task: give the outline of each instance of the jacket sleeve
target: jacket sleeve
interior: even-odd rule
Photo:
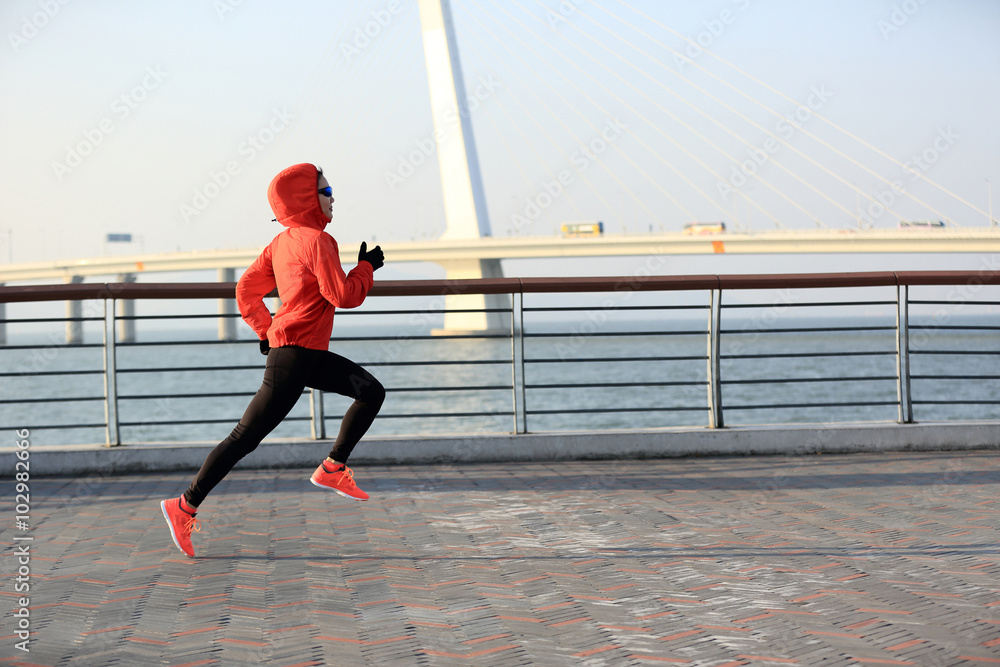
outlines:
[[[337,308],[354,308],[362,304],[373,284],[373,269],[369,262],[361,262],[346,275],[343,269],[339,257],[339,249],[337,243],[330,235],[324,233],[319,236],[315,248],[313,270],[318,282],[319,291],[325,299]]]
[[[242,317],[254,331],[260,339],[266,338],[272,319],[269,309],[263,303],[263,298],[277,287],[272,264],[272,248],[269,244],[261,254],[243,274],[237,283],[236,296],[238,307]]]

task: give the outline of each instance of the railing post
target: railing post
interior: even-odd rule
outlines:
[[[311,438],[315,439],[325,439],[325,419],[323,405],[322,391],[311,387],[310,395]]]
[[[6,302],[0,302],[0,346],[5,346],[7,343],[7,338],[6,331],[7,333],[6,320]],[[3,287],[4,283],[0,283],[0,287]]]
[[[7,345],[7,304],[0,300],[0,345]],[[3,283],[0,283],[0,287],[3,287]]]
[[[897,387],[898,409],[898,423],[912,423],[913,419],[910,376],[908,321],[908,285],[897,285],[896,335]]]
[[[135,301],[131,299],[121,299],[118,303],[118,314],[121,318],[118,323],[119,329],[118,337],[125,343],[133,343],[136,339],[135,306]],[[131,273],[124,273],[119,275],[119,282],[130,284],[136,282],[136,275]]]
[[[221,317],[218,322],[218,339],[224,341],[233,341],[237,340],[237,322],[234,316],[237,312],[236,300],[229,298],[218,299],[218,311]],[[221,268],[217,270],[218,280],[224,283],[235,282],[235,268]]]
[[[105,414],[106,428],[106,446],[117,446],[121,444],[120,438],[118,408],[117,399],[116,356],[115,338],[116,334],[115,299],[110,299],[111,303],[109,308],[108,299],[104,299],[103,303],[104,313],[102,343],[103,341],[104,371]],[[109,311],[111,320],[109,325],[108,319]],[[108,334],[109,326],[111,332],[110,339]]]
[[[527,422],[526,386],[525,363],[524,304],[523,305],[524,295],[523,289],[519,295],[519,310],[517,318],[519,323],[518,332],[520,355],[521,400],[521,433],[528,433]]]
[[[720,361],[722,288],[710,291],[710,313],[709,317],[707,374],[708,378],[708,396],[710,428],[724,428],[721,387],[721,366]]]
[[[524,297],[516,292],[511,292],[510,331],[510,343],[511,365],[512,389],[513,431],[515,434],[519,433],[519,396],[523,390],[523,385],[519,392],[518,373],[518,360],[517,356],[518,348],[517,342],[518,330],[518,299]]]
[[[71,300],[66,302],[66,343],[71,345],[83,343],[82,301],[77,300]],[[74,275],[63,280],[68,284],[78,284],[83,282],[84,278],[83,276]]]

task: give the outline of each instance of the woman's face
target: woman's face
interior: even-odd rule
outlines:
[[[322,213],[326,216],[327,220],[332,220],[333,214],[333,208],[334,198],[331,190],[331,195],[327,196],[321,192],[318,194]],[[328,181],[324,175],[321,175],[318,180],[318,189],[322,190],[330,186]]]

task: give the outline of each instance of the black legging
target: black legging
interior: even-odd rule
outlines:
[[[385,391],[381,383],[359,365],[331,352],[291,346],[270,349],[267,358],[263,382],[238,424],[227,438],[214,448],[184,495],[187,502],[196,508],[214,487],[226,476],[236,463],[252,451],[287,415],[300,397],[305,386],[354,398],[354,402],[345,413],[338,436],[329,455],[334,460],[345,463],[355,446],[371,425],[385,398]]]

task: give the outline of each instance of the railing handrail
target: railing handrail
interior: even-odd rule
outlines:
[[[913,422],[910,354],[953,354],[956,350],[928,350],[923,342],[915,348],[910,345],[909,288],[915,285],[957,286],[949,291],[945,301],[912,301],[924,304],[996,304],[1000,301],[969,301],[981,285],[1000,285],[1000,271],[982,270],[962,271],[901,271],[743,275],[654,275],[395,281],[379,281],[369,293],[376,297],[436,297],[447,312],[508,312],[507,332],[497,329],[468,332],[457,329],[444,338],[509,338],[510,357],[485,359],[399,361],[392,358],[370,361],[375,365],[454,364],[511,364],[510,384],[424,388],[428,391],[473,390],[510,391],[511,409],[469,412],[425,412],[388,415],[384,418],[439,417],[443,418],[514,417],[514,433],[528,433],[528,416],[620,412],[697,412],[707,407],[710,428],[725,427],[724,410],[743,410],[898,405],[898,422]],[[238,283],[148,283],[118,282],[110,283],[75,283],[0,287],[0,309],[9,302],[66,301],[67,346],[102,347],[104,387],[103,397],[73,396],[67,400],[104,400],[106,444],[121,444],[120,429],[146,423],[120,419],[119,400],[194,398],[195,394],[118,395],[118,373],[137,369],[118,370],[116,360],[118,347],[145,345],[188,345],[212,341],[135,342],[135,320],[156,318],[161,316],[134,316],[136,299],[219,300],[219,313],[210,315],[195,314],[191,317],[219,317],[227,326],[219,328],[219,342],[236,341],[232,318],[239,316],[232,307]],[[594,363],[652,361],[707,362],[707,380],[695,382],[670,381],[640,382],[635,386],[707,386],[708,406],[690,404],[685,397],[678,406],[652,402],[608,408],[577,407],[541,410],[528,404],[527,391],[562,389],[561,385],[527,382],[526,365],[551,362]],[[525,294],[600,293],[626,293],[639,291],[650,293],[672,292],[707,292],[708,305],[632,305],[631,308],[708,308],[707,330],[633,331],[596,332],[607,316],[590,314],[581,326],[560,332],[525,331],[525,312],[583,310],[587,307],[538,304],[527,307]],[[895,288],[894,299],[842,301],[807,297],[789,305],[808,307],[872,304],[895,305],[895,326],[772,328],[766,322],[779,311],[763,303],[723,303],[725,291],[872,287]],[[753,377],[745,380],[723,377],[722,361],[780,356],[794,357],[855,356],[872,354],[896,356],[895,374],[820,377]],[[851,350],[840,352],[823,349],[800,355],[783,349],[780,354],[732,354],[741,347],[723,349],[723,334],[753,333],[754,339],[762,332],[830,331],[895,331],[895,351]],[[896,400],[839,402],[793,399],[761,403],[744,401],[724,405],[723,385],[736,384],[758,385],[769,383],[886,381],[896,379]],[[706,354],[644,357],[572,355],[582,337],[624,335],[706,335]],[[466,309],[446,306],[452,295],[504,295],[511,295],[505,307]],[[723,310],[730,308],[769,308],[754,327],[737,330],[731,326],[723,327]],[[541,357],[526,355],[525,339],[569,337],[569,347]],[[325,437],[322,393],[313,392],[309,419],[314,439]],[[82,321],[103,321],[101,344],[83,345]],[[362,336],[356,340],[387,341],[440,339],[433,331],[421,336]],[[998,401],[968,400],[967,395],[944,401],[917,401],[927,403],[1000,405]],[[99,301],[100,317],[82,317],[82,300]],[[571,382],[564,387],[611,388],[624,383]],[[0,324],[55,321],[51,318],[8,319],[0,312]],[[38,426],[57,429],[98,427],[94,422]],[[194,421],[164,421],[170,425],[216,423],[216,418]],[[374,310],[374,314],[426,313],[418,310]],[[4,400],[3,404],[36,403],[35,398]],[[142,368],[143,373],[190,369]],[[607,307],[615,307],[609,297],[599,297]],[[29,349],[33,346],[13,346],[11,350]],[[949,378],[945,375],[924,375],[928,377]],[[59,347],[49,344],[35,349]]]
[[[688,275],[532,278],[444,279],[376,282],[369,294],[373,296],[438,296],[452,294],[510,294],[568,292],[726,290],[927,285],[1000,284],[1000,271],[906,271],[776,274]],[[112,283],[55,284],[0,287],[0,303],[105,299],[192,299],[235,298],[235,282],[189,283]]]

